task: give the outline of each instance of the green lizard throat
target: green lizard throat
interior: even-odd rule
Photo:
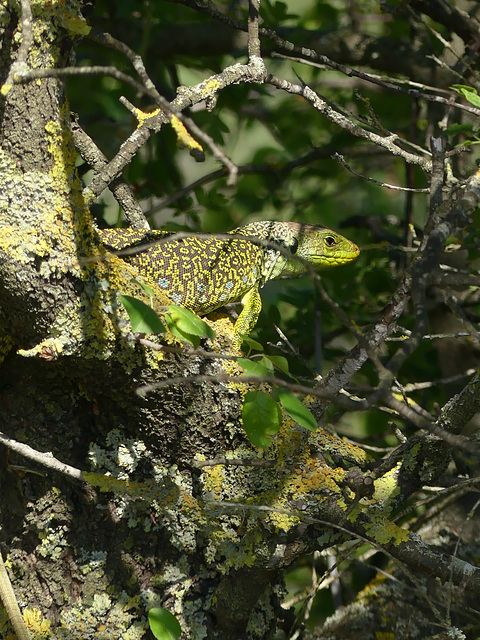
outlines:
[[[130,229],[105,229],[98,232],[101,240],[106,247],[113,250],[133,250],[126,258],[147,280],[154,281],[174,303],[185,307],[201,315],[205,315],[227,303],[241,301],[244,306],[235,324],[235,341],[238,346],[241,342],[241,336],[247,335],[256,324],[261,308],[259,289],[268,281],[280,277],[291,277],[307,272],[307,262],[316,270],[344,264],[356,259],[360,252],[359,248],[346,238],[326,227],[289,222],[262,221],[252,223],[229,232],[230,238],[206,235],[179,237],[167,231],[138,231]]]

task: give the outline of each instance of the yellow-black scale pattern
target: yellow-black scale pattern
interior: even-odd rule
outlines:
[[[305,225],[293,222],[261,221],[241,227],[221,236],[207,234],[186,236],[163,231],[138,231],[130,229],[108,229],[99,231],[100,238],[107,248],[124,252],[120,255],[135,266],[144,277],[155,282],[173,302],[201,314],[206,314],[230,302],[242,300],[244,307],[235,325],[235,335],[241,336],[249,333],[257,321],[261,308],[259,289],[269,280],[279,277],[299,275],[307,270],[306,261],[316,269],[336,266],[352,261],[359,255],[360,250],[355,244],[328,228],[318,225]],[[278,245],[282,247],[282,251],[275,250]],[[231,239],[224,236],[233,235]]]
[[[264,249],[246,240],[234,238],[227,240],[220,240],[212,236],[211,238],[190,236],[178,239],[169,239],[170,234],[161,231],[142,232],[128,229],[120,230],[109,229],[100,231],[102,242],[111,249],[119,250],[138,246],[140,252],[124,257],[145,276],[155,282],[174,303],[204,315],[231,301],[240,300],[244,294],[258,283],[264,259]]]

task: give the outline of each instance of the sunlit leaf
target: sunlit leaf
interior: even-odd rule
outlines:
[[[168,306],[168,315],[164,316],[170,330],[176,337],[189,342],[196,348],[200,344],[200,339],[205,338],[213,339],[216,336],[214,330],[205,322],[194,313],[182,307],[175,305]]]
[[[318,426],[316,420],[311,412],[298,397],[286,389],[279,388],[276,390],[280,403],[287,414],[292,418],[300,425],[311,431],[316,431]]]
[[[284,373],[289,375],[289,366],[288,362],[286,358],[282,356],[270,355],[265,355],[264,358],[269,360],[275,367]]]
[[[456,84],[451,87],[460,94],[464,96],[469,102],[475,106],[480,107],[480,97],[477,93],[476,89],[472,87],[465,85]]]
[[[242,417],[245,430],[251,442],[256,446],[267,449],[271,442],[272,436],[277,433],[281,425],[281,410],[277,403],[268,395],[261,391],[251,391],[246,394],[242,411]]]
[[[165,331],[165,327],[157,314],[153,309],[142,301],[129,295],[120,295],[120,299],[126,310],[129,316],[132,327],[132,331],[135,333],[162,333]]]
[[[264,348],[262,344],[248,336],[244,336],[243,339],[243,343],[247,345],[248,346],[250,350],[255,350],[261,352],[265,349]]]
[[[270,376],[271,372],[264,364],[258,361],[254,361],[244,358],[239,358],[238,362],[244,372],[245,376],[252,377],[261,377],[259,378]]]
[[[177,640],[181,634],[181,627],[174,615],[164,608],[156,607],[158,608],[153,608],[148,611],[148,616],[150,628],[153,634],[157,640]]]

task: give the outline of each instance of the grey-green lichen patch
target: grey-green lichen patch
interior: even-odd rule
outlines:
[[[202,640],[208,637],[208,631],[206,622],[205,601],[200,598],[196,599],[177,599],[175,609],[172,611],[179,621],[182,629],[185,633],[185,637],[197,640]],[[208,607],[208,599],[207,604]]]
[[[125,520],[130,528],[144,525],[149,519],[143,514],[146,508],[151,515],[147,530],[155,528],[167,531],[172,545],[186,552],[193,552],[197,545],[196,537],[199,525],[202,521],[202,509],[193,497],[192,481],[190,475],[184,471],[180,471],[176,465],[165,467],[153,462],[151,475],[135,481],[131,478],[140,459],[155,458],[143,441],[124,438],[117,428],[107,435],[106,443],[109,448],[103,448],[96,444],[91,444],[89,457],[95,473],[84,473],[85,479],[102,490],[114,492],[111,502],[111,508],[119,520]],[[156,524],[152,526],[151,519],[152,515]],[[139,509],[138,500],[144,505]]]
[[[190,569],[188,560],[184,557],[180,557],[176,565],[166,562],[162,568],[162,572],[154,575],[151,580],[152,587],[175,596],[175,603],[166,607],[178,620],[185,637],[197,640],[207,637],[207,632],[205,610],[210,604],[209,599],[197,599],[189,597],[192,589],[199,580],[210,575],[202,572],[190,578],[188,574]],[[153,607],[166,606],[156,592],[151,590],[140,590],[141,600],[146,611]]]
[[[51,640],[94,640],[143,640],[148,628],[148,623],[146,617],[146,611],[141,608],[141,602],[139,597],[130,597],[123,591],[118,597],[114,598],[104,593],[93,595],[93,601],[89,604],[82,600],[76,605],[62,611],[60,615],[60,624],[56,628]]]
[[[141,440],[129,439],[125,438],[120,429],[114,429],[107,434],[106,443],[109,449],[102,448],[98,445],[94,443],[91,444],[89,452],[89,459],[94,469],[104,469],[112,473],[119,479],[128,479],[129,474],[133,472],[141,459],[145,457],[147,450],[145,443]]]
[[[189,568],[189,563],[187,557],[183,554],[174,565],[167,560],[163,564],[161,573],[157,573],[152,576],[152,586],[160,589],[170,584],[182,584],[191,579],[188,578]]]
[[[256,638],[260,639],[265,637],[265,629],[268,629],[277,618],[278,612],[274,607],[272,603],[276,601],[281,603],[286,595],[286,589],[280,583],[275,585],[268,585],[249,618],[248,622],[247,631],[248,637],[252,640]],[[274,593],[275,597],[272,597]]]
[[[78,552],[77,560],[82,569],[83,573],[87,573],[95,569],[105,566],[107,561],[107,554],[105,550],[99,550],[89,551],[85,549],[80,549],[79,554]]]
[[[67,535],[68,537],[68,527],[66,523],[59,523],[55,514],[51,512],[47,520],[42,523],[37,533],[41,543],[37,549],[37,553],[44,558],[50,558],[56,560],[60,559],[68,546]]]

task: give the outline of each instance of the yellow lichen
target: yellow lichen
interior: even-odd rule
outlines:
[[[201,94],[203,98],[213,94],[218,91],[221,86],[220,81],[214,77],[209,79],[201,89]]]
[[[78,3],[67,2],[63,0],[31,0],[32,12],[35,18],[34,24],[41,24],[42,20],[54,21],[57,25],[73,34],[80,35],[88,35],[91,29],[87,24],[85,19],[79,10]]]
[[[398,494],[400,491],[397,481],[398,477],[398,472],[402,466],[402,462],[400,462],[381,477],[375,480],[374,487],[375,485],[375,491],[373,496],[373,500],[376,504],[380,504],[384,505]]]
[[[36,608],[26,609],[23,612],[23,616],[26,626],[32,633],[35,639],[36,640],[42,640],[43,638],[47,639],[50,635],[51,621],[45,618],[40,610]]]
[[[380,512],[377,516],[371,514],[371,522],[364,526],[367,536],[381,545],[391,544],[398,545],[408,540],[409,536],[408,531],[398,526],[384,517]]]
[[[203,152],[202,146],[194,139],[180,120],[177,116],[173,115],[172,114],[170,122],[177,136],[179,143],[184,146],[190,149],[195,149],[199,151]]]
[[[327,453],[333,452],[336,456],[340,456],[345,460],[363,468],[374,459],[362,448],[347,442],[338,437],[331,434],[319,427],[317,431],[312,434],[311,439],[312,443],[320,450]]]
[[[205,491],[213,493],[216,500],[221,499],[224,486],[224,477],[223,473],[224,465],[213,465],[205,467],[204,474],[205,472],[205,479],[204,483]]]
[[[138,122],[138,126],[137,128],[143,125],[147,120],[156,116],[160,113],[160,109],[155,109],[154,111],[150,112],[145,112],[138,108],[135,108],[134,113],[135,117],[136,117]]]
[[[279,510],[277,511],[274,510],[269,513],[268,520],[272,524],[278,529],[282,531],[289,531],[293,527],[297,526],[301,523],[301,518],[302,517],[285,513]]]
[[[63,13],[59,21],[59,25],[73,34],[85,36],[89,34],[92,28],[87,24],[85,20],[82,16],[71,14],[67,14]]]
[[[189,515],[189,517],[194,518],[198,523],[201,516],[203,520],[203,510],[198,500],[188,493],[184,493],[182,496],[182,500],[180,508],[180,511],[185,514]]]

